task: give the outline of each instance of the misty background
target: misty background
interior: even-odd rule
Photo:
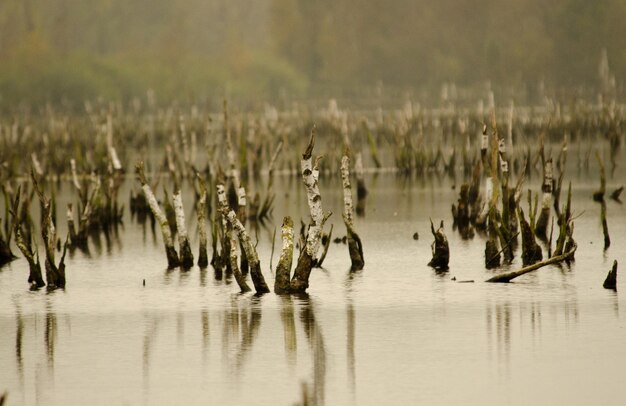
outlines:
[[[468,86],[489,81],[495,85],[532,88],[543,82],[556,87],[592,87],[599,85],[599,64],[604,49],[612,72],[618,72],[616,88],[625,86],[618,73],[626,71],[626,0],[481,0],[469,1],[447,0],[315,0],[1,0],[0,5],[0,97],[2,104],[21,102],[37,103],[98,97],[128,99],[153,89],[160,100],[196,100],[208,97],[275,98],[285,94],[302,97],[359,89],[437,89],[445,82]]]

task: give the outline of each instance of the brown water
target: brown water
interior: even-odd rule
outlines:
[[[77,251],[68,262],[66,290],[28,292],[26,260],[19,259],[0,271],[0,391],[8,391],[8,405],[33,404],[52,405],[257,404],[288,405],[300,401],[303,384],[316,404],[340,405],[419,404],[513,404],[622,405],[626,403],[626,301],[620,291],[626,291],[626,278],[618,275],[618,293],[601,288],[614,258],[626,265],[626,206],[608,200],[608,219],[613,245],[604,253],[598,205],[590,197],[597,184],[596,175],[574,176],[573,211],[584,214],[576,221],[575,237],[579,245],[573,265],[547,267],[506,284],[482,283],[496,271],[484,270],[484,238],[464,240],[451,229],[450,204],[457,198],[452,179],[432,177],[425,180],[407,180],[388,174],[366,179],[369,189],[365,218],[357,218],[356,227],[364,243],[366,266],[362,272],[350,273],[347,246],[332,244],[323,269],[313,270],[308,297],[292,297],[241,295],[232,278],[217,279],[213,270],[167,271],[160,236],[126,218],[118,239],[92,249],[91,258]],[[300,179],[278,178],[274,224],[259,230],[259,251],[266,280],[274,282],[270,268],[271,234],[286,213],[297,219],[308,215]],[[426,265],[430,258],[429,216],[436,221],[444,218],[451,249],[450,272],[439,274]],[[340,185],[337,179],[322,182],[323,206],[333,211],[334,235],[343,236]],[[607,185],[610,192],[624,179],[619,170]],[[459,283],[450,279],[454,277],[476,283]],[[128,196],[128,183],[121,196]],[[420,240],[411,239],[416,230]],[[518,258],[511,267],[520,267]]]

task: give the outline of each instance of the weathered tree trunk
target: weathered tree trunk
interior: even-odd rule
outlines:
[[[193,266],[194,260],[189,241],[186,228],[184,208],[183,206],[181,190],[180,189],[173,194],[173,203],[176,216],[176,221],[178,233],[179,247],[181,265],[185,268],[188,269]]]
[[[518,208],[522,239],[522,260],[523,266],[531,265],[543,259],[541,248],[537,243],[535,239],[534,231],[526,220],[523,209],[520,207]]]
[[[46,285],[43,279],[39,258],[37,245],[35,240],[32,242],[24,240],[19,226],[15,227],[16,244],[28,262],[29,266],[29,274],[28,281],[32,288],[40,288]]]
[[[166,217],[161,209],[153,192],[150,186],[147,182],[144,171],[144,165],[143,161],[139,161],[136,166],[136,171],[145,196],[149,206],[161,229],[163,240],[165,246],[169,269],[180,265],[180,262],[178,254],[174,246],[170,226]]]
[[[200,186],[200,195],[198,199],[196,208],[198,225],[199,241],[198,266],[205,269],[208,265],[207,242],[206,221],[206,216],[207,208],[206,210],[207,191],[206,184],[199,174],[197,174]]]
[[[447,270],[449,262],[449,246],[447,238],[444,233],[443,228],[443,222],[442,220],[440,226],[435,232],[434,226],[431,219],[431,231],[435,239],[431,247],[433,256],[431,260],[428,265],[438,270]]]
[[[365,199],[368,193],[365,183],[363,169],[362,156],[360,152],[356,154],[355,163],[355,172],[357,184],[357,197],[356,212],[357,216],[363,217],[365,214]]]
[[[293,259],[294,239],[293,220],[288,216],[283,219],[281,231],[282,237],[282,249],[279,261],[276,269],[275,278],[274,292],[278,294],[288,293],[290,289],[290,275]]]
[[[604,197],[606,190],[606,181],[604,165],[600,156],[596,152],[596,157],[599,165],[600,175],[600,191],[595,192],[593,196],[594,200],[601,203],[601,221],[603,230],[604,240],[604,250],[608,249],[611,243],[608,229],[608,225],[606,217],[606,202]]]
[[[545,240],[547,236],[547,227],[549,222],[552,197],[552,187],[553,181],[552,162],[551,158],[544,162],[543,153],[542,149],[543,176],[542,193],[542,201],[541,210],[535,226],[535,234],[540,238]]]
[[[353,222],[353,204],[351,191],[350,172],[350,163],[348,146],[346,147],[341,162],[341,173],[343,188],[343,196],[344,204],[343,217],[347,232],[347,238],[352,270],[361,270],[364,266],[364,262],[362,248],[358,234],[355,232]]]
[[[243,224],[239,221],[235,212],[231,210],[225,216],[230,224],[237,233],[239,240],[248,259],[250,270],[250,274],[257,293],[267,293],[270,291],[265,281],[261,270],[260,263],[256,250]]]
[[[323,225],[330,214],[326,215],[323,214],[322,201],[319,189],[318,182],[319,171],[318,167],[320,158],[316,158],[315,165],[312,160],[312,153],[315,143],[316,130],[313,126],[309,143],[305,151],[302,156],[301,165],[301,172],[303,181],[307,191],[307,201],[312,220],[308,232],[305,246],[300,255],[291,282],[291,291],[295,293],[300,293],[306,291],[311,270],[314,263],[314,259],[319,249]]]
[[[233,234],[232,228],[229,227],[229,230],[227,231],[228,237],[230,241],[230,247],[231,247],[229,255],[230,263],[231,270],[236,281],[242,293],[245,293],[251,291],[251,289],[247,283],[245,277],[241,272],[238,266],[238,262],[236,246],[236,241]]]
[[[608,289],[617,290],[617,275],[618,263],[615,259],[612,268],[607,275],[607,276],[603,284],[604,289]]]

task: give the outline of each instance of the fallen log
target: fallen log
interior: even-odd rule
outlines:
[[[562,262],[567,260],[573,257],[576,250],[578,246],[574,243],[571,250],[561,255],[555,256],[546,260],[521,268],[520,270],[508,272],[496,275],[485,281],[488,282],[507,283],[516,278],[525,274],[539,269],[546,266]]]

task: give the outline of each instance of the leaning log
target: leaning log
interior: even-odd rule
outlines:
[[[180,265],[179,257],[174,245],[170,226],[165,215],[161,209],[157,200],[145,176],[144,169],[144,161],[139,161],[136,165],[136,172],[149,206],[161,229],[163,240],[165,246],[169,269]]]
[[[573,257],[575,252],[577,248],[575,242],[571,250],[561,255],[555,256],[546,260],[533,264],[516,271],[507,272],[502,274],[497,275],[485,281],[487,282],[492,282],[507,283],[516,278],[525,274],[539,269],[546,266],[562,262],[567,260]]]

